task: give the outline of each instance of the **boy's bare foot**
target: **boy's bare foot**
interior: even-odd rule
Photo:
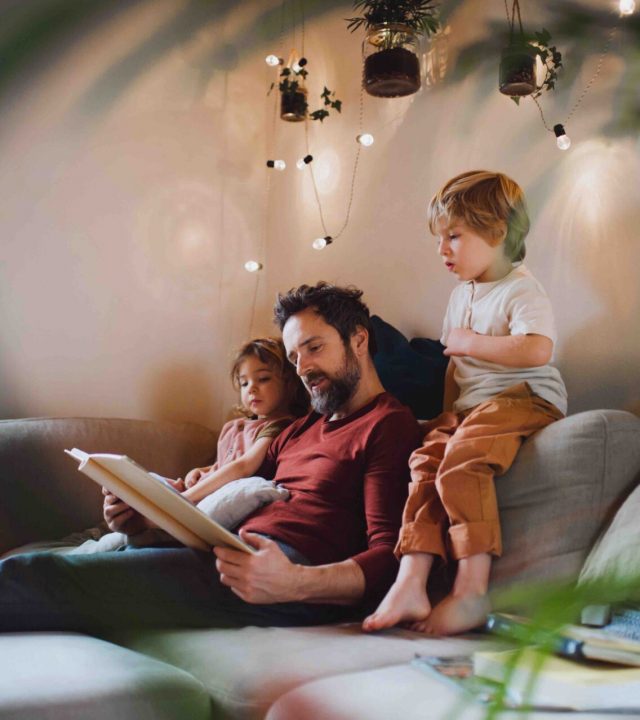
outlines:
[[[426,591],[426,583],[433,561],[433,556],[427,553],[410,553],[402,557],[397,579],[375,612],[366,618],[363,623],[363,630],[372,631],[384,629],[405,622],[423,621],[430,614],[431,606]]]
[[[482,625],[490,611],[490,604],[487,592],[491,563],[491,555],[482,553],[460,559],[452,592],[439,603],[426,620],[412,624],[411,629],[433,635],[452,635],[462,633]]]
[[[452,593],[441,601],[433,610],[427,619],[419,623],[414,623],[410,629],[432,635],[445,636],[459,634],[473,629],[482,625],[491,609],[488,595],[474,595],[456,596]]]
[[[365,619],[363,623],[363,631],[375,631],[394,626],[401,622],[425,620],[431,611],[431,607],[427,596],[424,582],[415,582],[413,578],[408,578],[403,583],[399,578],[390,589],[376,611]]]

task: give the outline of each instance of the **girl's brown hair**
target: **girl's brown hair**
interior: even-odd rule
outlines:
[[[504,253],[513,262],[524,260],[526,252],[525,241],[530,225],[523,191],[517,183],[502,173],[481,170],[463,173],[449,180],[432,198],[428,207],[428,224],[431,232],[436,235],[436,223],[443,218],[447,222],[457,219],[463,222],[492,244],[504,241]]]
[[[238,351],[233,362],[230,375],[234,388],[239,391],[239,374],[242,363],[249,357],[255,357],[280,375],[283,381],[285,394],[288,400],[288,411],[297,418],[309,413],[309,396],[293,366],[288,360],[283,342],[277,338],[257,338],[244,344]],[[236,409],[241,413],[247,416],[253,416],[245,408],[240,405]]]

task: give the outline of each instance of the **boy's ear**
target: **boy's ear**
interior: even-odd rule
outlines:
[[[496,226],[494,231],[489,239],[489,244],[495,247],[505,242],[507,235],[508,229],[507,222],[501,221]]]

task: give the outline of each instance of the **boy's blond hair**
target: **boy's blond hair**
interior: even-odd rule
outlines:
[[[525,241],[530,225],[523,191],[517,183],[502,173],[481,170],[465,172],[449,180],[432,198],[428,207],[428,224],[431,232],[436,234],[436,223],[442,219],[449,223],[455,219],[462,221],[493,245],[504,241],[505,255],[513,262],[524,260],[526,252]]]

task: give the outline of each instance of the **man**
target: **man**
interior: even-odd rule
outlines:
[[[112,627],[139,626],[213,627],[247,625],[304,625],[334,621],[365,612],[379,601],[395,577],[397,566],[393,553],[406,497],[409,453],[420,443],[419,427],[409,411],[384,392],[371,358],[376,344],[369,330],[369,313],[358,290],[319,283],[315,287],[303,286],[277,298],[275,313],[289,357],[310,394],[314,412],[290,425],[274,442],[260,473],[283,484],[291,493],[290,501],[270,504],[244,521],[239,534],[258,551],[252,555],[224,548],[214,548],[215,556],[185,548],[144,548],[122,552],[82,556],[40,554],[14,557],[0,563],[0,630],[63,629],[98,631]],[[134,533],[146,525],[142,518],[119,499],[105,495],[104,517],[112,530]]]

